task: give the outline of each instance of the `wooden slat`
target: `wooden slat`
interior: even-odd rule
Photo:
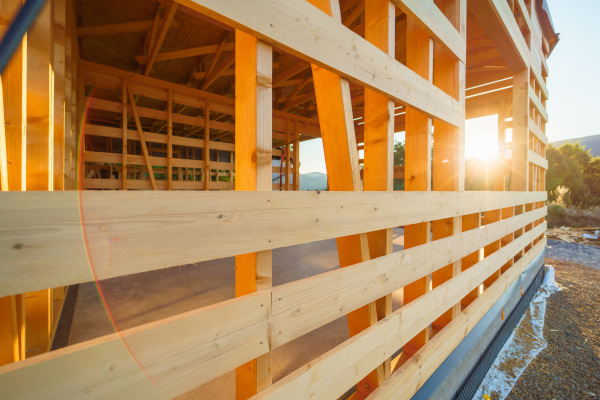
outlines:
[[[544,239],[523,258],[506,274],[502,276],[476,300],[439,333],[409,361],[393,374],[391,378],[387,381],[373,394],[372,398],[379,400],[397,400],[410,399],[422,386],[433,373],[471,331],[502,295],[510,285],[514,282],[546,244]],[[417,373],[421,379],[414,379]]]
[[[480,229],[467,231],[462,234],[419,245],[409,249],[356,265],[276,287],[273,291],[273,329],[272,346],[278,347],[336,319],[385,293],[393,291],[429,274],[453,261],[458,260],[520,228],[544,216],[546,210],[540,209],[488,225]]]
[[[401,308],[383,320],[290,374],[252,399],[276,399],[337,398],[346,392],[356,380],[363,376],[400,348],[408,340],[441,315],[444,309],[458,302],[485,279],[497,266],[510,258],[526,245],[529,240],[544,232],[545,223],[527,233],[504,248],[448,281],[411,303]],[[536,246],[535,250],[530,250],[528,254],[536,255],[544,248]]]
[[[542,168],[547,170],[548,168],[548,162],[545,158],[534,152],[530,150],[528,150],[528,161]]]
[[[544,122],[548,123],[548,114],[544,106],[535,92],[530,86],[529,88],[529,97],[531,101],[540,114]]]
[[[212,54],[216,52],[220,44],[216,44],[214,45],[210,45],[191,48],[180,50],[161,52],[157,54],[155,62],[165,61],[175,59],[201,56],[202,55]],[[226,43],[223,47],[223,52],[233,51],[235,47],[234,43]],[[144,64],[148,58],[144,55],[142,56],[136,56],[135,59],[139,64]]]
[[[122,129],[92,124],[86,124],[85,129],[86,135],[105,137],[120,138],[122,137]],[[201,148],[205,147],[204,139],[200,139],[177,136],[172,136],[171,140],[173,145]],[[144,137],[147,142],[153,143],[168,144],[168,135],[161,134],[144,131]],[[210,141],[210,148],[226,151],[234,151],[234,144],[232,143]],[[138,131],[129,129],[127,132],[128,140],[139,140],[139,135]]]
[[[452,25],[448,19],[432,1],[410,0],[392,0],[399,8],[407,14],[407,16],[417,22],[421,28],[425,30],[430,37],[434,38],[437,42],[445,47],[456,59],[466,63],[466,42],[457,29]]]
[[[462,193],[384,192],[346,193],[324,192],[272,193],[182,192],[167,193],[155,192],[84,192],[31,193],[15,192],[1,193],[0,230],[0,296],[21,293],[43,288],[63,286],[93,280],[90,259],[98,279],[106,278],[305,243],[421,222],[425,219],[440,219],[546,200],[546,192],[466,192]],[[281,231],[281,226],[294,226],[289,230]]]
[[[0,385],[3,389],[3,397],[14,399],[54,399],[58,393],[66,398],[128,398],[132,399],[169,398],[181,394],[225,373],[243,363],[268,351],[270,292],[264,292],[193,311],[72,346],[21,362],[0,368]],[[30,385],[33,378],[37,384]]]
[[[341,75],[345,78],[385,95],[398,102],[418,109],[433,117],[438,118],[456,126],[460,125],[464,119],[464,113],[459,103],[347,28],[304,0],[278,0],[271,2],[252,0],[241,3],[231,0],[177,0],[184,5],[201,12],[215,19],[256,35],[262,40],[282,48],[301,58]],[[261,18],[252,18],[253,15],[261,15]],[[318,41],[319,46],[313,45]]]

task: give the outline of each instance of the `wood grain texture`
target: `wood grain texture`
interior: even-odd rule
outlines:
[[[174,192],[166,193],[102,191],[33,193],[9,192],[0,193],[0,251],[4,255],[0,260],[0,296],[94,280],[93,272],[101,279],[310,242],[417,223],[430,218],[438,219],[513,206],[522,202],[544,201],[547,196],[545,192],[430,192],[366,192],[362,193],[310,192],[246,192]],[[280,226],[289,226],[294,228],[282,231]]]

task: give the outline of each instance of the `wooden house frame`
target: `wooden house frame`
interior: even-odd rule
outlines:
[[[411,398],[545,247],[545,190],[548,56],[557,42],[545,2],[532,0],[143,0],[130,1],[48,0],[1,76],[4,124],[0,130],[0,275],[0,366],[0,386],[3,398],[173,398],[235,369],[237,399],[336,399],[354,387],[353,399]],[[236,256],[235,299],[50,352],[67,286],[230,256]],[[271,250],[336,237],[340,269],[280,286],[272,286]],[[350,339],[275,383],[271,374],[271,351],[346,314]],[[499,157],[485,192],[465,189],[465,119],[497,114]],[[300,141],[322,138],[329,191],[299,192]],[[406,160],[402,169],[393,165],[394,132],[406,131]],[[24,1],[0,0],[4,32]],[[392,227],[405,227],[405,250],[392,252]],[[178,49],[177,42],[198,26],[193,47]],[[404,305],[393,312],[390,293],[403,289]],[[111,7],[122,7],[125,20],[111,22]],[[405,191],[393,191],[393,179],[404,179]],[[131,50],[136,42],[127,34],[143,38],[140,52]]]

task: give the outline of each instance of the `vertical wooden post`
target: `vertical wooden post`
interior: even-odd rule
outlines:
[[[26,190],[26,184],[27,112],[27,33],[2,73],[4,120],[6,143],[7,173],[10,190]],[[7,21],[11,21],[24,3],[24,0],[2,0],[0,4],[0,17]],[[8,27],[2,26],[0,32],[2,36]]]
[[[235,70],[236,74],[235,115],[235,174],[236,172],[235,189],[239,191],[271,191],[272,117],[272,50],[271,46],[246,33],[236,30]],[[272,286],[272,254],[270,250],[236,256],[236,297],[267,289]],[[236,399],[247,399],[271,384],[271,354],[268,353],[236,369]]]
[[[293,134],[292,136],[294,141],[293,144],[293,190],[298,191],[300,190],[300,175],[299,171],[300,161],[300,136],[298,132],[298,120],[296,118],[293,125]]]
[[[457,127],[436,119],[434,123],[433,183],[433,190],[440,191],[464,191],[464,125]],[[434,84],[441,89],[458,100],[464,107],[465,75],[465,65],[461,61],[453,59],[451,55],[437,43],[434,47],[435,62],[434,67]],[[435,3],[466,40],[466,0],[439,0]],[[433,239],[435,240],[462,233],[462,217],[455,217],[446,219],[433,221]],[[436,287],[461,272],[461,260],[436,271],[432,275],[432,286]],[[460,302],[446,312],[432,324],[435,329],[439,329],[449,323],[453,317],[460,312]]]
[[[65,167],[64,163],[65,141],[65,120],[66,116],[65,111],[65,52],[66,30],[66,0],[53,0],[53,48],[54,88],[54,114],[53,119],[54,129],[53,148],[54,146],[53,163],[53,182],[54,190],[64,190],[64,175]]]
[[[336,191],[361,191],[363,187],[360,176],[359,160],[355,134],[349,82],[338,75],[316,65],[311,64],[318,111],[319,115],[328,117],[320,119],[320,125],[323,142],[329,190]],[[345,267],[370,259],[367,233],[337,238],[337,244],[340,267]],[[347,315],[349,333],[351,337],[357,334],[377,322],[377,314],[376,303],[373,302],[352,312]],[[366,396],[378,386],[385,378],[385,372],[383,366],[379,366],[376,371],[372,372],[357,386],[357,390],[362,396]],[[309,2],[341,23],[339,2],[332,0],[309,0]]]
[[[128,95],[127,90],[127,78],[122,78],[122,101],[123,107],[122,111],[123,137],[122,154],[123,158],[122,163],[122,186],[123,190],[127,190],[128,159],[128,122],[127,107],[128,109],[127,100]]]
[[[432,119],[426,115],[409,107],[406,107],[405,122],[405,191],[431,191],[431,165]],[[411,18],[407,16],[406,57],[407,67],[429,81],[433,83],[433,41],[423,29]],[[427,243],[431,240],[431,222],[426,222],[404,226],[404,232],[405,240],[403,245],[406,249]],[[406,286],[403,290],[403,303],[407,304],[424,294],[429,290],[431,283],[431,274]],[[400,365],[426,343],[429,337],[429,327],[421,332],[403,347],[403,356],[400,361]]]
[[[205,175],[204,189],[209,191],[211,178],[210,161],[210,149],[209,145],[210,141],[210,104],[208,96],[205,100],[205,114],[206,118],[205,125],[205,133],[204,138],[205,142],[204,153],[203,155],[205,163]]]
[[[511,191],[524,191],[528,189],[528,173],[527,158],[529,127],[529,70],[524,70],[514,74],[513,78],[512,135],[512,151],[511,174]]]
[[[173,175],[172,166],[173,157],[172,136],[173,109],[173,103],[172,105],[173,97],[172,88],[169,88],[167,92],[168,99],[167,100],[167,113],[168,117],[167,126],[167,174],[168,190],[172,190],[172,173]]]
[[[394,137],[394,102],[387,97],[365,88],[364,139],[364,191],[393,191],[393,167],[394,159],[393,155]],[[393,57],[395,52],[395,5],[388,0],[366,0],[365,5],[365,38],[383,51]],[[368,233],[369,251],[371,259],[393,253],[393,228]],[[378,321],[391,314],[392,308],[391,293],[384,297],[377,300],[376,306]],[[388,377],[391,372],[391,364],[389,358],[383,366],[384,378]]]
[[[291,122],[288,117],[286,120],[286,134],[285,157],[285,164],[284,166],[285,170],[284,174],[285,180],[285,190],[288,191],[290,190],[290,174],[291,168],[290,170],[291,163],[290,165],[292,155],[290,150],[291,148],[290,144],[291,142]]]

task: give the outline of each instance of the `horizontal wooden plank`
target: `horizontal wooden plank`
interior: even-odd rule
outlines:
[[[82,189],[108,189],[115,190],[122,189],[122,179],[89,179],[85,178],[82,183]],[[172,190],[204,190],[204,183],[201,181],[172,181]],[[127,190],[152,190],[151,180],[141,180],[127,179]],[[221,190],[226,189],[233,190],[233,183],[227,182],[210,182],[209,189]],[[166,180],[156,180],[157,189],[162,190],[168,190],[168,185]]]
[[[547,192],[249,192],[163,192],[84,191],[80,192],[0,192],[0,285],[0,296],[74,284],[93,280],[92,270],[101,279],[310,242],[507,207],[546,200]]]
[[[535,238],[544,233],[546,226],[544,222],[486,258],[415,300],[399,309],[389,316],[328,352],[292,373],[256,395],[252,399],[272,399],[301,400],[309,398],[322,399],[337,398],[399,349],[409,340],[426,327],[453,305],[458,303],[465,296],[479,285],[503,264],[509,260]],[[526,263],[543,248],[537,245],[515,264]]]
[[[114,112],[117,113],[122,113],[123,107],[122,103],[90,97],[87,102],[87,107],[90,109],[95,109]],[[195,117],[174,113],[173,112],[172,118],[173,122],[202,127],[206,125],[205,118],[199,117]],[[137,106],[137,110],[140,117],[162,120],[167,121],[168,117],[166,111]],[[231,132],[235,131],[235,124],[211,120],[210,123],[210,128]],[[132,109],[131,105],[128,105],[128,113],[132,113]]]
[[[273,347],[277,347],[317,328],[421,278],[472,253],[528,224],[546,216],[546,209],[542,208],[523,214],[454,236],[449,237],[337,270],[277,287],[273,289],[273,335],[272,339]]]
[[[123,132],[122,128],[108,127],[87,123],[84,129],[86,135],[115,138],[120,139],[123,137]],[[205,141],[201,139],[177,136],[172,136],[171,143],[175,145],[200,148],[204,148]],[[168,143],[167,135],[163,134],[153,133],[144,131],[144,138],[146,142],[165,144]],[[216,150],[231,151],[235,151],[235,145],[232,143],[219,142],[215,141],[210,141],[209,144],[210,149]],[[128,140],[140,140],[138,130],[128,130]]]
[[[542,168],[547,170],[548,168],[548,162],[545,158],[534,152],[530,150],[528,150],[528,161]]]
[[[434,118],[440,119],[459,127],[464,125],[464,105],[435,86],[331,17],[304,0],[249,0],[242,2],[231,0],[176,0],[182,4],[227,24],[256,36],[268,43],[281,48],[303,59],[339,74],[349,80],[385,95],[391,99],[417,109]]]
[[[392,0],[393,3],[411,18],[415,20],[419,25],[423,29],[435,40],[448,50],[452,56],[456,59],[466,63],[466,40],[450,22],[446,16],[441,11],[434,2],[418,0]]]
[[[13,399],[90,399],[113,398],[141,399],[170,398],[188,391],[241,365],[269,351],[269,337],[270,292],[265,291],[186,313],[41,355],[21,362],[0,367],[0,385],[3,397]]]
[[[150,19],[148,20],[143,20],[131,22],[104,25],[76,27],[77,36],[81,37],[85,36],[102,35],[113,35],[118,34],[149,31],[152,27],[154,21]]]
[[[537,96],[534,91],[530,86],[529,89],[529,97],[531,101],[535,107],[539,112],[544,122],[548,122],[548,114],[545,108],[540,100]]]
[[[545,237],[523,258],[510,268],[464,310],[436,335],[410,359],[391,375],[389,379],[373,392],[370,398],[380,400],[409,400],[416,393],[433,373],[471,331],[511,285],[546,244]],[[420,379],[415,379],[416,375]]]
[[[548,138],[546,135],[535,122],[533,119],[529,118],[529,130],[541,141],[546,145],[548,145]]]

